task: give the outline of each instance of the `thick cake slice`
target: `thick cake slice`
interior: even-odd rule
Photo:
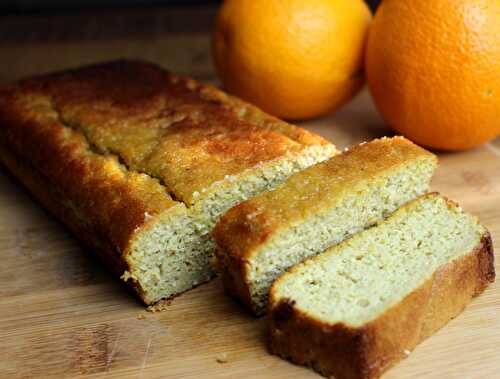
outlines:
[[[51,211],[81,239],[98,252],[111,269],[132,284],[146,304],[183,292],[211,278],[214,273],[211,266],[213,243],[209,233],[221,213],[241,201],[273,187],[295,172],[336,154],[334,146],[320,137],[270,116],[252,106],[226,94],[211,86],[171,74],[150,63],[134,61],[118,61],[35,78],[0,88],[0,160]]]
[[[264,313],[270,286],[275,279],[288,268],[308,257],[315,255],[355,233],[374,224],[406,202],[428,191],[430,180],[436,165],[436,157],[402,137],[386,138],[359,145],[325,162],[318,164],[292,176],[273,191],[264,193],[233,208],[222,217],[213,232],[217,244],[216,255],[225,289],[240,300],[257,315]]]
[[[436,194],[428,194],[404,206],[379,225],[358,234],[321,254],[294,267],[275,282],[270,293],[269,318],[270,347],[272,352],[300,364],[308,365],[324,375],[342,379],[376,379],[392,365],[404,357],[419,343],[461,312],[471,298],[482,292],[495,277],[491,236],[475,217],[463,212],[456,204]]]

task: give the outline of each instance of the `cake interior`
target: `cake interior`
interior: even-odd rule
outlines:
[[[401,208],[380,225],[365,231],[294,268],[291,272],[284,275],[278,280],[273,288],[273,301],[288,299],[295,301],[295,307],[309,315],[331,324],[341,323],[354,327],[359,327],[378,317],[387,309],[400,302],[410,293],[428,280],[439,267],[470,252],[479,245],[482,237],[486,231],[474,217],[463,212],[459,207],[436,194],[430,194],[422,197]]]
[[[265,311],[270,287],[276,278],[289,268],[307,258],[320,253],[352,235],[373,225],[387,216],[405,203],[428,191],[429,182],[435,168],[435,161],[426,155],[384,171],[375,177],[368,177],[363,180],[359,180],[346,187],[345,191],[336,195],[334,206],[312,217],[308,217],[295,225],[275,235],[272,240],[267,243],[252,255],[249,277],[250,287],[250,292],[257,314]]]
[[[224,181],[215,183],[213,187],[200,194],[192,206],[181,203],[176,206],[176,210],[169,209],[136,237],[127,260],[132,269],[125,277],[131,277],[138,281],[149,303],[183,292],[199,284],[207,281],[215,275],[212,263],[213,257],[214,242],[210,234],[212,228],[223,213],[234,205],[255,195],[273,188],[294,173],[330,157],[335,153],[333,145],[305,147],[301,152],[294,155],[287,155],[249,170],[237,176],[227,177]]]

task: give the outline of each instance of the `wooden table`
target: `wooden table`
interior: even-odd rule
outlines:
[[[267,354],[265,342],[265,319],[253,319],[222,293],[220,281],[215,280],[175,299],[163,313],[150,313],[114,279],[55,220],[42,210],[12,178],[0,172],[0,365],[0,378],[97,377],[128,378],[318,378],[317,374]],[[62,15],[46,17],[8,17],[0,21],[0,82],[13,80],[23,76],[119,57],[138,57],[154,61],[172,70],[206,80],[214,80],[209,51],[209,29],[214,9],[206,8],[194,10],[154,10],[92,13],[69,16]],[[500,379],[500,285],[496,283],[470,305],[465,312],[420,346],[404,361],[385,375],[385,379],[423,378]],[[460,154],[440,154],[441,165],[433,182],[433,189],[441,191],[480,217],[490,229],[498,251],[500,236],[500,140]],[[342,147],[390,133],[376,112],[366,91],[334,115],[302,125],[323,135]]]

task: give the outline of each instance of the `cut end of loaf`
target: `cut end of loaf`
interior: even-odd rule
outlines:
[[[285,273],[276,283],[273,288],[273,298],[292,298],[298,307],[307,312],[312,317],[316,317],[329,323],[343,323],[352,327],[358,327],[376,318],[389,307],[397,303],[413,289],[429,278],[437,268],[462,255],[472,251],[475,247],[480,245],[486,230],[475,218],[463,212],[454,204],[436,194],[430,194],[408,204],[397,211],[389,219],[377,226],[341,243],[321,255],[293,268],[290,273]],[[326,297],[333,301],[325,302]]]
[[[245,172],[241,175],[227,178],[202,193],[191,208],[187,208],[181,203],[153,219],[137,232],[130,249],[130,253],[127,257],[130,267],[130,277],[136,281],[141,290],[144,301],[148,304],[179,294],[211,279],[215,274],[212,264],[214,244],[209,232],[221,214],[234,205],[259,193],[273,188],[292,174],[313,164],[324,160],[335,154],[337,149],[332,145],[306,147],[300,154],[288,155]]]
[[[429,336],[462,311],[472,297],[482,292],[495,278],[490,234],[475,218],[465,213],[455,204],[436,194],[428,194],[404,206],[379,225],[356,235],[325,252],[294,267],[275,282],[270,293],[269,315],[271,351],[300,364],[309,365],[326,376],[333,375],[339,379],[362,378],[376,378],[393,364],[404,357],[421,341]]]

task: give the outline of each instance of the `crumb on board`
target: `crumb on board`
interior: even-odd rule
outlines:
[[[130,279],[133,279],[133,277],[129,271],[125,270],[121,276],[120,275],[120,279],[121,279],[125,282],[126,282]]]
[[[410,351],[410,350],[405,349],[404,352],[405,355],[408,356],[409,356],[411,352]]]
[[[222,364],[223,364],[228,362],[227,353],[223,352],[224,353],[219,353],[216,357],[216,362]]]
[[[137,315],[137,320],[142,320],[146,319],[146,316],[143,314],[141,313]]]
[[[170,306],[172,302],[172,299],[163,299],[154,304],[147,307],[147,311],[154,313],[164,311],[166,310],[168,306]]]

